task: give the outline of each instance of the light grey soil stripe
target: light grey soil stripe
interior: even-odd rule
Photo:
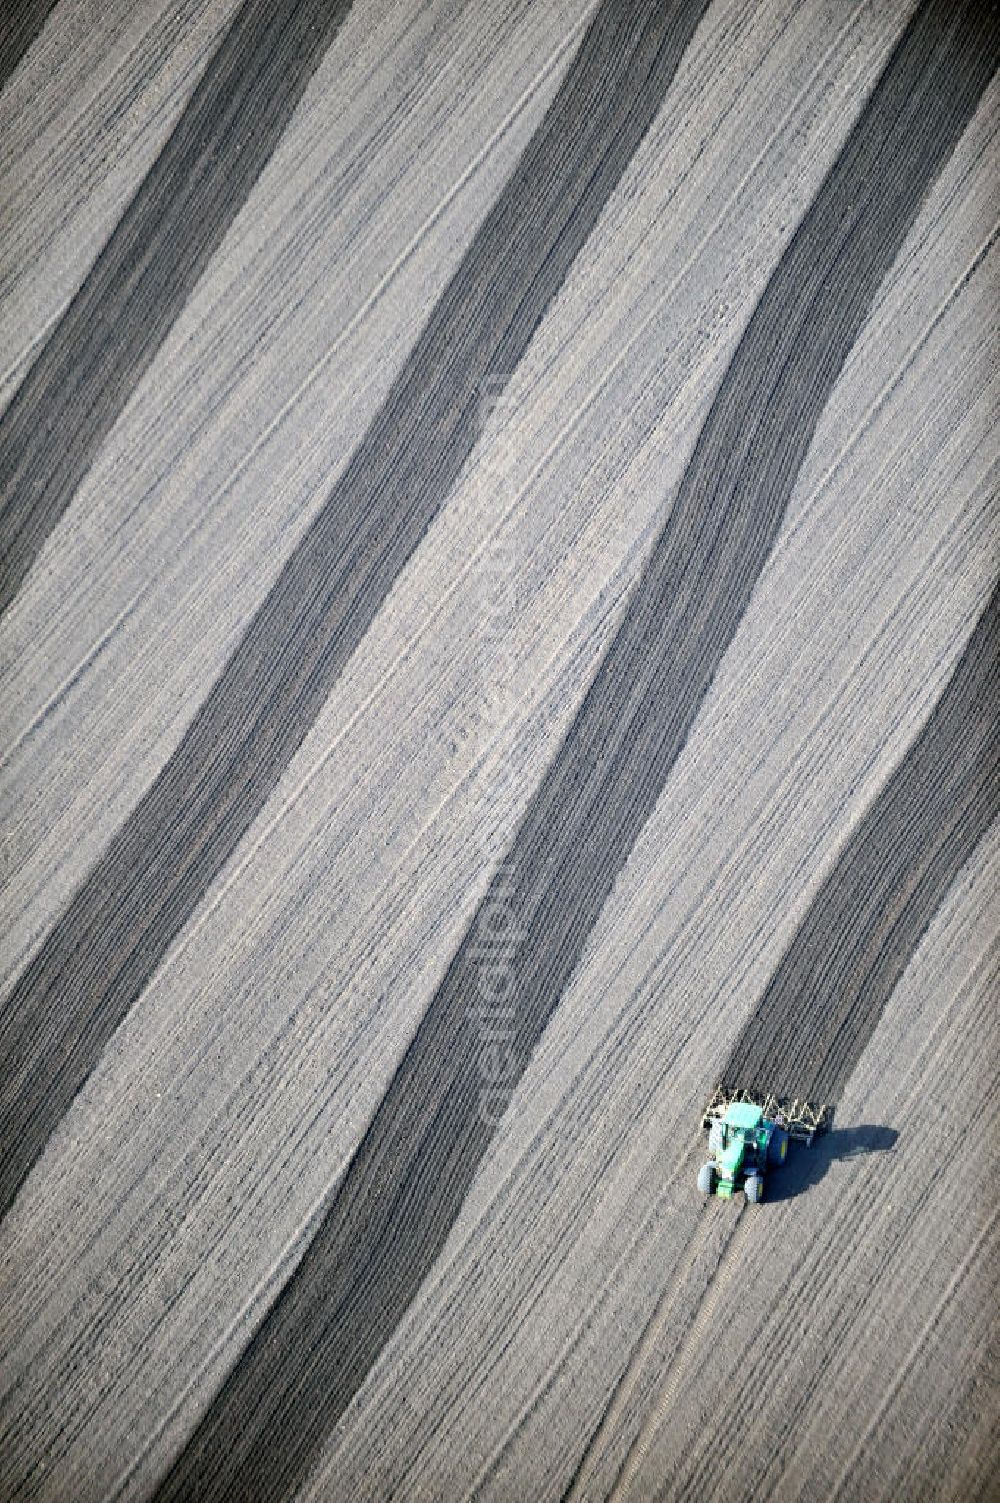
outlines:
[[[171,759],[65,910],[3,1004],[0,1039],[0,1212],[7,1208],[58,1121],[172,941],[265,803],[311,726],[345,664],[452,486],[476,441],[484,389],[496,390],[514,369],[659,107],[706,1],[606,0],[586,33],[549,110],[442,297],[382,408],[321,512],[293,553]]]
[[[995,594],[968,644],[956,672],[924,730],[862,822],[809,911],[758,1006],[742,1032],[720,1077],[731,1086],[836,1104],[893,991],[951,883],[1000,810],[998,696],[1000,692],[1000,594]],[[579,1496],[578,1480],[588,1476],[592,1457],[599,1454],[621,1391],[633,1375],[631,1362],[593,1433],[563,1500]]]
[[[159,1499],[290,1496],[400,1320],[444,1244],[502,1109],[574,969],[591,928],[663,786],[771,549],[805,452],[843,361],[932,181],[955,145],[994,67],[972,7],[933,0],[914,19],[761,300],[718,393],[666,524],[617,634],[558,755],[534,797],[510,852],[428,1008],[307,1252],[158,1493]]]
[[[50,13],[54,8],[56,0],[22,0],[16,4],[8,5],[0,22],[0,90],[15,71],[23,57],[42,30]]]
[[[350,0],[245,0],[162,150],[80,288],[54,328],[0,420],[0,611],[7,608],[139,381],[144,374],[271,155],[318,64],[350,8]]]
[[[863,819],[812,904],[727,1062],[722,1078],[734,1085],[836,1103],[873,1033],[888,1000],[952,882],[1000,810],[1000,595],[997,591],[979,621],[949,685],[924,728]]]

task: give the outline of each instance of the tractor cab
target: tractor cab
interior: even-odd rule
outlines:
[[[704,1194],[730,1198],[742,1188],[749,1203],[757,1203],[763,1198],[765,1177],[769,1170],[785,1163],[789,1140],[792,1136],[810,1145],[816,1133],[827,1129],[830,1119],[830,1108],[805,1101],[766,1095],[757,1098],[748,1090],[735,1090],[721,1085],[716,1088],[703,1114],[702,1125],[707,1130],[710,1161],[704,1164],[698,1174],[698,1189]]]
[[[761,1109],[757,1106],[742,1101],[730,1105],[725,1113],[714,1120],[710,1128],[710,1150],[717,1154],[727,1151],[732,1147],[738,1147],[741,1152],[745,1149],[755,1147],[766,1138],[766,1126]]]
[[[745,1142],[750,1136],[756,1139],[764,1120],[761,1107],[748,1102],[734,1102],[728,1108],[722,1120],[729,1136],[742,1135]]]
[[[744,1103],[733,1103],[721,1120],[714,1145],[715,1153],[716,1193],[727,1199],[741,1184],[746,1172],[756,1163],[759,1138],[763,1119],[760,1108]]]

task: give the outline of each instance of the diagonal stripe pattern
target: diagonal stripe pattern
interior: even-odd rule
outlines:
[[[895,986],[954,879],[1000,811],[1000,715],[1000,589],[981,616],[951,680],[922,731],[841,852],[730,1055],[722,1078],[745,1088],[836,1102],[870,1039]]]
[[[995,51],[985,50],[975,7],[930,0],[910,23],[855,128],[772,277],[718,392],[667,520],[620,627],[559,752],[533,798],[513,844],[415,1034],[309,1249],[158,1492],[158,1499],[238,1497],[254,1486],[268,1498],[291,1496],[406,1310],[441,1249],[491,1137],[497,1109],[507,1100],[583,951],[587,937],[664,785],[769,554],[817,421],[873,299],[933,181],[961,134],[995,68]],[[497,923],[512,936],[504,986],[508,1069],[501,1098],[483,1106],[481,1012],[495,999]]]
[[[57,0],[21,0],[16,9],[11,7],[3,19],[3,24],[0,30],[0,89],[15,71],[22,58],[42,30]]]
[[[0,1212],[8,1206],[58,1121],[175,936],[263,807],[402,568],[447,496],[476,440],[483,387],[509,377],[650,124],[706,2],[681,0],[672,5],[607,0],[597,12],[543,121],[481,228],[362,442],[322,510],[293,553],[172,757],[43,942],[6,1000],[0,1038],[5,1064],[0,1087]]]
[[[350,0],[245,0],[171,135],[84,282],[52,332],[0,420],[0,612],[7,608],[166,336],[271,155],[326,50],[350,9]]]

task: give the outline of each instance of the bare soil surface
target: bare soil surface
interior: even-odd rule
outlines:
[[[996,1474],[996,1220],[980,1150],[997,1133],[997,741],[996,30],[979,4],[593,0],[91,5],[31,6],[0,48],[0,790],[5,854],[0,876],[0,1499],[987,1498]],[[716,1079],[829,1099],[834,1128],[773,1176],[760,1207],[699,1197],[700,1109]]]

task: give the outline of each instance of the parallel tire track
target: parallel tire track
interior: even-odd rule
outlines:
[[[324,507],[295,550],[172,757],[45,939],[4,1003],[0,1092],[0,1214],[9,1206],[56,1124],[169,946],[268,799],[399,573],[444,501],[477,440],[484,391],[495,393],[515,367],[653,119],[707,1],[606,0],[591,23],[548,111],[446,290],[378,414]]]
[[[629,1411],[636,1405],[636,1393],[673,1321],[677,1319],[685,1296],[690,1297],[692,1281],[706,1250],[719,1235],[718,1226],[713,1223],[711,1236],[705,1237],[705,1224],[700,1220],[694,1222],[671,1268],[670,1276],[609,1398],[607,1405],[587,1441],[575,1470],[562,1496],[561,1503],[580,1503],[594,1490],[596,1470],[606,1451],[627,1431]],[[697,1309],[703,1308],[706,1294],[713,1284],[739,1222],[735,1221],[723,1230],[724,1241],[718,1246],[716,1259],[697,1294]],[[680,1179],[688,1191],[704,1155],[699,1143],[680,1160]],[[669,1359],[668,1372],[675,1373],[680,1370],[682,1352],[686,1353],[690,1345],[687,1332],[679,1336]],[[635,1443],[634,1439],[618,1470],[619,1479]],[[734,1207],[737,1217],[741,1216],[742,1206]]]
[[[720,1298],[729,1288],[735,1274],[744,1272],[745,1244],[752,1222],[743,1214],[744,1206],[737,1210],[738,1219],[729,1234],[705,1290],[677,1351],[664,1374],[654,1402],[643,1422],[626,1456],[609,1498],[609,1503],[617,1503],[630,1496],[653,1438],[672,1408],[681,1384],[701,1342],[710,1330]],[[658,1325],[669,1316],[669,1306],[665,1303],[654,1315],[649,1332],[650,1346],[659,1334]],[[636,1355],[644,1357],[646,1349],[644,1337],[643,1349]]]
[[[978,623],[949,684],[922,731],[860,823],[815,898],[755,1010],[734,1045],[722,1076],[726,1081],[751,1088],[836,1102],[875,1029],[887,1002],[952,881],[1000,810],[1000,591],[998,587]]]
[[[798,1237],[799,1259],[792,1284],[781,1299],[754,1311],[755,1330],[745,1332],[742,1354],[731,1372],[729,1399],[735,1414],[752,1415],[755,1398],[770,1384],[775,1368],[808,1328],[821,1356],[783,1396],[782,1425],[792,1451],[829,1371],[850,1365],[850,1351],[880,1303],[880,1289],[909,1289],[908,1261],[923,1238],[900,1234],[900,1192],[906,1196],[906,1217],[935,1243],[932,1206],[948,1206],[947,1183],[967,1141],[968,1112],[955,1104],[972,1100],[987,1140],[996,1135],[1000,1084],[969,1046],[972,1040],[994,1037],[998,947],[988,945],[977,957],[920,1045],[917,1057],[896,1088],[881,1091],[892,1116],[918,1144],[934,1140],[935,1151],[918,1170],[890,1189],[883,1174],[862,1172],[844,1192],[831,1225],[829,1207],[819,1221],[808,1218]],[[729,1431],[721,1448],[715,1436],[703,1430],[693,1437],[674,1481],[679,1496],[707,1497],[723,1467],[736,1463],[740,1432]],[[779,1492],[792,1458],[780,1446],[763,1457],[752,1494],[766,1500]],[[941,1103],[940,1082],[948,1081],[948,1108]],[[831,1478],[823,1472],[823,1497],[832,1495]]]
[[[779,264],[723,381],[666,523],[611,647],[556,758],[531,802],[513,845],[446,973],[308,1251],[158,1492],[159,1499],[241,1497],[253,1481],[262,1496],[280,1498],[293,1492],[400,1319],[441,1249],[502,1109],[580,957],[587,936],[660,793],[767,558],[821,411],[878,288],[934,179],[964,128],[995,66],[976,5],[930,0],[913,18],[836,163]],[[481,1029],[497,1026],[497,966],[502,970],[504,1079],[479,1072],[498,1044]]]
[[[80,288],[53,329],[0,420],[0,612],[9,606],[45,541],[62,516],[96,454],[155,355],[271,155],[328,46],[350,8],[350,0],[244,0],[173,131]]]

